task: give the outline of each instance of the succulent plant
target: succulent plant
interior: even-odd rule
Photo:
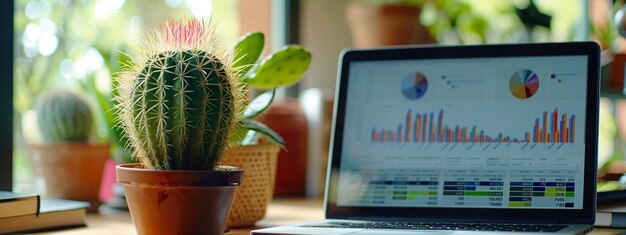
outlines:
[[[82,141],[87,141],[92,133],[93,127],[93,114],[88,104],[79,95],[66,91],[52,91],[41,97],[36,105],[35,110],[37,114],[37,123],[44,141],[48,143],[59,142]]]
[[[256,135],[261,134],[271,141],[283,145],[284,141],[279,135],[263,124],[252,119],[267,109],[274,99],[276,92],[276,88],[288,86],[293,84],[299,81],[308,68],[311,60],[311,53],[304,48],[296,45],[288,45],[272,53],[259,62],[258,61],[263,50],[264,42],[264,35],[259,32],[255,32],[244,35],[240,38],[233,48],[235,66],[241,70],[238,80],[248,86],[259,89],[268,91],[258,96],[248,104],[241,116],[238,128],[238,132],[234,139],[235,144],[251,144],[257,139]]]
[[[135,157],[147,168],[162,170],[213,170],[227,147],[238,121],[243,94],[236,78],[237,71],[233,65],[232,56],[220,46],[210,23],[206,25],[201,21],[184,19],[176,22],[168,21],[145,40],[144,46],[139,52],[130,67],[118,75],[118,102],[117,109],[122,127]]]

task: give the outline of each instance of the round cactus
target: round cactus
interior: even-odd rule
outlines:
[[[41,97],[35,108],[37,115],[37,121],[40,132],[44,141],[49,143],[56,142],[83,141],[87,141],[89,138],[93,129],[93,114],[88,104],[80,97],[74,93],[62,91],[53,91]]]
[[[219,49],[213,32],[201,22],[193,20],[183,20],[179,22],[169,22],[162,27],[160,31],[149,37],[145,46],[131,68],[119,75],[119,92],[117,109],[122,127],[129,141],[134,156],[140,160],[146,168],[164,170],[213,170],[228,145],[230,137],[234,131],[240,111],[240,93],[230,56]]]

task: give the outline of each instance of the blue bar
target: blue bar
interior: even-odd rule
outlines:
[[[482,140],[484,136],[484,130],[482,130],[480,131],[479,142],[482,142]]]
[[[566,191],[569,192],[574,192],[575,191],[575,187],[566,187]]]
[[[509,201],[516,202],[528,202],[532,201],[532,197],[509,197]]]
[[[537,137],[537,128],[533,128],[533,142],[536,142],[534,143],[538,142]],[[540,126],[539,125],[539,118],[536,118],[536,127]]]
[[[441,130],[439,130],[439,127],[442,126],[441,123],[442,118],[443,114],[443,109],[441,109],[438,115],[439,115],[437,122],[436,131],[437,132],[436,135],[437,141],[438,143],[441,142]]]
[[[533,182],[512,182],[511,181],[510,186],[533,186]]]
[[[568,182],[567,181],[566,186],[575,186],[575,182]]]
[[[533,182],[533,186],[546,186],[546,182]]]
[[[547,181],[546,186],[566,186],[566,183],[564,182],[548,182]]]
[[[565,207],[574,207],[574,203],[565,203]]]
[[[465,191],[476,191],[476,186],[466,186],[465,189]]]
[[[402,124],[398,125],[397,135],[396,140],[398,142],[403,142],[402,139]]]
[[[560,131],[559,135],[560,137],[559,136],[560,140],[559,138],[560,143],[563,143],[564,135],[564,130],[558,130]],[[559,121],[559,127],[560,129],[563,125],[563,120]]]
[[[434,114],[432,111],[430,114],[431,125],[429,125],[430,129],[429,134],[428,132],[428,137],[431,142],[432,142],[432,135],[431,135],[433,132],[433,127],[435,123],[434,118]]]
[[[444,186],[444,191],[455,191],[464,190],[467,188],[464,186]]]
[[[451,185],[451,186],[453,185],[457,185],[464,186],[465,184],[465,182],[463,181],[444,181],[444,186]]]

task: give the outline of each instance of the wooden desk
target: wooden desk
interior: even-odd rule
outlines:
[[[322,199],[286,198],[275,198],[269,206],[267,214],[265,218],[255,224],[259,227],[269,227],[295,223],[310,220],[318,220],[323,219]],[[103,235],[107,234],[126,235],[136,235],[134,226],[128,213],[107,213],[100,214],[87,214],[87,227],[69,229],[40,233],[37,234],[63,235]],[[622,229],[594,228],[592,235],[606,235],[621,234],[626,232],[626,230]],[[256,228],[244,228],[242,229],[233,229],[225,235],[248,235],[250,230]]]

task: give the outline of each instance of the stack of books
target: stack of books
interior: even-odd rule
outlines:
[[[90,203],[74,201],[48,198],[41,197],[35,194],[29,194],[0,191],[0,233],[30,232],[35,231],[85,226],[85,215]]]

